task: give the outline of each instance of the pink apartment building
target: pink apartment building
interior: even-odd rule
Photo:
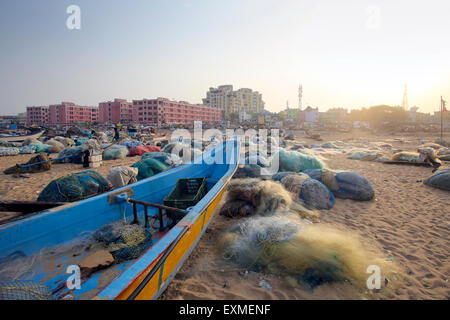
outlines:
[[[164,98],[153,99],[133,100],[132,120],[138,124],[151,125],[157,125],[173,123],[183,124],[187,123],[191,123],[195,121],[199,121],[211,123],[222,121],[222,111],[218,109],[199,104],[193,104],[183,101],[174,101]]]
[[[54,125],[63,125],[80,122],[94,122],[98,121],[98,108],[94,107],[78,106],[71,102],[62,102],[61,104],[53,105],[49,105],[49,124]]]
[[[123,99],[114,99],[114,101],[103,102],[99,103],[98,113],[98,119],[99,123],[109,123],[113,124],[122,123],[129,123],[133,120],[132,117],[133,104]]]
[[[28,107],[27,108],[27,124],[28,126],[35,125],[45,125],[49,124],[49,107],[47,106],[30,106]]]

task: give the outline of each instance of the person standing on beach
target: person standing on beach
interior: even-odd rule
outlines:
[[[113,141],[118,141],[120,137],[120,134],[117,127],[114,127],[114,133],[115,131]]]

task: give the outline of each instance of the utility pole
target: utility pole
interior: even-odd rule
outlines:
[[[408,106],[407,89],[407,84],[405,84],[404,91],[403,99],[402,104],[402,108],[403,106],[404,111],[406,111],[410,108]]]
[[[298,95],[299,103],[298,107],[300,111],[302,108],[302,97],[303,91],[302,86],[300,83],[298,90]]]

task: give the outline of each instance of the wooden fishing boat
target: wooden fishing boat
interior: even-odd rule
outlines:
[[[41,130],[41,131],[31,134],[27,135],[13,136],[0,137],[0,141],[13,142],[22,142],[26,139],[29,138],[33,138],[37,139],[40,137],[41,137],[45,130]]]
[[[47,286],[54,299],[114,299],[118,300],[133,299],[156,299],[162,294],[197,244],[206,229],[225,190],[238,165],[240,153],[239,138],[234,138],[218,145],[190,163],[172,169],[125,187],[78,202],[68,204],[37,213],[20,220],[0,226],[0,281],[28,280]],[[88,233],[94,232],[106,224],[116,221],[138,221],[142,226],[147,214],[151,222],[148,227],[152,234],[152,243],[148,250],[134,260],[114,264],[108,268],[96,271],[88,277],[82,277],[79,289],[70,288],[67,284],[68,278],[75,276],[67,271],[69,266],[77,265],[88,254],[59,249],[76,244]],[[178,180],[184,178],[206,178],[207,194],[194,206],[184,210],[175,209],[182,217],[177,221],[170,221],[168,212],[173,209],[163,205],[163,200],[175,186]],[[15,279],[4,279],[4,266],[14,264],[15,259],[27,259],[36,263],[31,268]],[[40,263],[39,256],[45,256],[49,252],[64,252],[53,260],[46,258]]]

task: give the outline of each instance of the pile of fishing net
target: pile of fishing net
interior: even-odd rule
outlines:
[[[129,152],[129,156],[141,156],[146,153],[153,152],[161,152],[161,149],[158,147],[156,146],[145,145],[141,146],[138,146],[131,148]]]
[[[450,161],[450,149],[448,148],[441,148],[437,153],[437,157],[441,160],[446,161]]]
[[[444,190],[450,191],[450,169],[443,169],[438,171],[433,175],[426,179],[423,183],[428,186]]]
[[[15,166],[8,168],[4,171],[5,174],[28,173],[33,173],[49,171],[52,166],[52,164],[48,157],[45,153],[40,153],[30,159],[27,163],[23,164],[16,164]]]
[[[332,192],[334,196],[339,198],[366,201],[372,200],[375,196],[374,189],[368,179],[358,173],[347,171],[334,171],[327,169],[316,169],[312,170],[306,170],[305,173],[311,177],[311,178],[321,182]]]
[[[337,147],[334,143],[330,142],[328,142],[321,145],[322,148],[327,148],[338,149],[338,145]]]
[[[348,156],[347,158],[349,159],[367,161],[372,161],[383,156],[382,154],[376,151],[367,150],[365,151],[361,151],[351,152]]]
[[[287,175],[281,179],[281,183],[285,188],[287,190],[293,193],[295,199],[302,200],[307,207],[316,209],[321,210],[328,210],[332,208],[336,203],[335,199],[333,195],[326,186],[317,180],[311,178],[307,174],[301,173],[296,173]]]
[[[310,155],[295,151],[290,151],[280,150],[275,156],[274,161],[276,161],[278,156],[279,166],[279,171],[287,171],[300,172],[304,171],[308,169],[321,169],[325,167],[322,161],[311,155]]]
[[[261,176],[261,170],[262,168],[256,164],[249,164],[245,165],[240,165],[233,176],[233,179],[252,178],[257,178]]]
[[[88,132],[83,130],[78,127],[74,126],[72,126],[67,130],[66,134],[70,136],[88,136],[89,134]]]
[[[126,158],[129,153],[129,152],[128,148],[122,145],[114,145],[106,149],[103,153],[103,160],[113,160],[122,159]]]
[[[110,182],[114,188],[119,188],[128,185],[132,183],[137,182],[138,168],[129,167],[125,166],[119,166],[121,167],[116,167],[110,170],[109,174],[108,174],[107,178]]]
[[[2,147],[4,148],[0,148],[0,156],[14,156],[19,154],[20,152],[19,148],[13,147]]]
[[[280,184],[276,182],[249,178],[247,179],[235,179],[231,181],[227,190],[227,197],[228,201],[233,200],[237,200],[244,201],[252,205],[255,209],[255,214],[270,214],[279,209],[288,209],[293,202],[290,193]]]
[[[48,150],[50,147],[51,146],[47,144],[37,143],[32,143],[28,145],[31,146],[35,148],[35,152],[38,153],[45,152],[49,152]]]
[[[402,161],[416,163],[422,162],[424,161],[420,158],[420,154],[416,152],[412,152],[402,151],[400,152],[398,152],[392,155],[391,160],[396,161]]]
[[[41,142],[35,138],[33,137],[28,137],[30,138],[27,138],[22,142],[22,146],[26,146],[32,144],[41,144]]]
[[[178,166],[182,164],[182,160],[177,155],[163,152],[149,152],[151,153],[146,153],[142,155],[141,160],[152,159],[158,160],[159,161],[165,164],[170,167],[174,167]]]
[[[142,142],[134,140],[127,140],[119,143],[119,145],[125,146],[129,149],[131,149],[138,146],[142,146],[143,144]]]
[[[58,153],[65,149],[65,145],[62,143],[54,139],[49,139],[51,140],[46,141],[46,145],[48,145],[46,152],[53,153]]]
[[[78,139],[74,139],[75,145],[76,146],[81,146],[89,140],[88,138],[76,138]]]
[[[88,150],[93,150],[100,153],[101,149],[100,146],[96,140],[92,139],[86,139],[82,145],[76,146],[62,150],[58,155],[58,158],[63,158],[57,161],[63,163],[74,163],[79,164],[83,163],[84,151]]]
[[[79,164],[83,163],[83,153],[86,149],[82,146],[77,146],[69,148],[63,150],[58,154],[58,158],[63,158],[59,160],[58,161],[58,162],[63,163],[74,163]]]
[[[38,196],[38,201],[49,202],[70,202],[77,201],[97,195],[108,191],[112,189],[111,183],[95,171],[88,170],[81,172],[67,175],[54,180],[47,185]]]
[[[246,163],[251,164],[255,164],[261,167],[268,167],[270,166],[270,162],[268,159],[261,155],[250,155],[249,157],[245,159]]]
[[[248,216],[253,215],[255,211],[255,207],[250,203],[246,201],[240,200],[228,200],[221,208],[219,214],[229,218],[233,218],[237,217],[240,218]]]
[[[161,172],[168,170],[170,168],[166,164],[156,159],[151,158],[149,159],[141,160],[132,165],[133,168],[137,168],[138,169],[138,173],[137,177],[138,181],[145,179]]]
[[[47,286],[33,281],[25,280],[15,280],[17,281],[0,282],[0,300],[54,300]]]
[[[114,258],[115,262],[119,263],[137,258],[143,254],[152,244],[152,235],[142,226],[135,224],[127,224],[121,221],[117,221],[105,225],[95,232],[93,236],[95,240],[103,245],[111,254]]]
[[[0,140],[0,147],[20,147],[22,144],[21,143],[5,141]]]
[[[61,143],[66,147],[71,147],[76,144],[75,143],[72,139],[64,137],[58,136],[53,139]]]
[[[22,154],[32,154],[36,152],[36,147],[31,145],[25,145],[27,146],[23,146],[19,148],[19,153]]]
[[[319,285],[329,282],[336,282],[349,281],[355,285],[365,288],[368,275],[366,271],[369,265],[380,266],[383,276],[395,271],[395,267],[391,262],[387,262],[377,250],[363,245],[361,241],[356,235],[322,224],[312,224],[293,215],[282,215],[276,214],[271,216],[256,216],[242,220],[229,229],[223,236],[219,242],[219,247],[225,259],[234,262],[246,270],[250,270],[292,277],[296,278],[298,283],[312,289]]]
[[[191,149],[190,145],[185,144],[177,142],[173,142],[168,144],[162,149],[162,152],[168,153],[176,155],[182,159],[184,163],[190,162],[192,160],[192,156]]]
[[[442,146],[442,145],[435,143],[431,142],[427,142],[423,144],[422,143],[421,147],[427,147],[432,148],[437,150],[443,147]]]

